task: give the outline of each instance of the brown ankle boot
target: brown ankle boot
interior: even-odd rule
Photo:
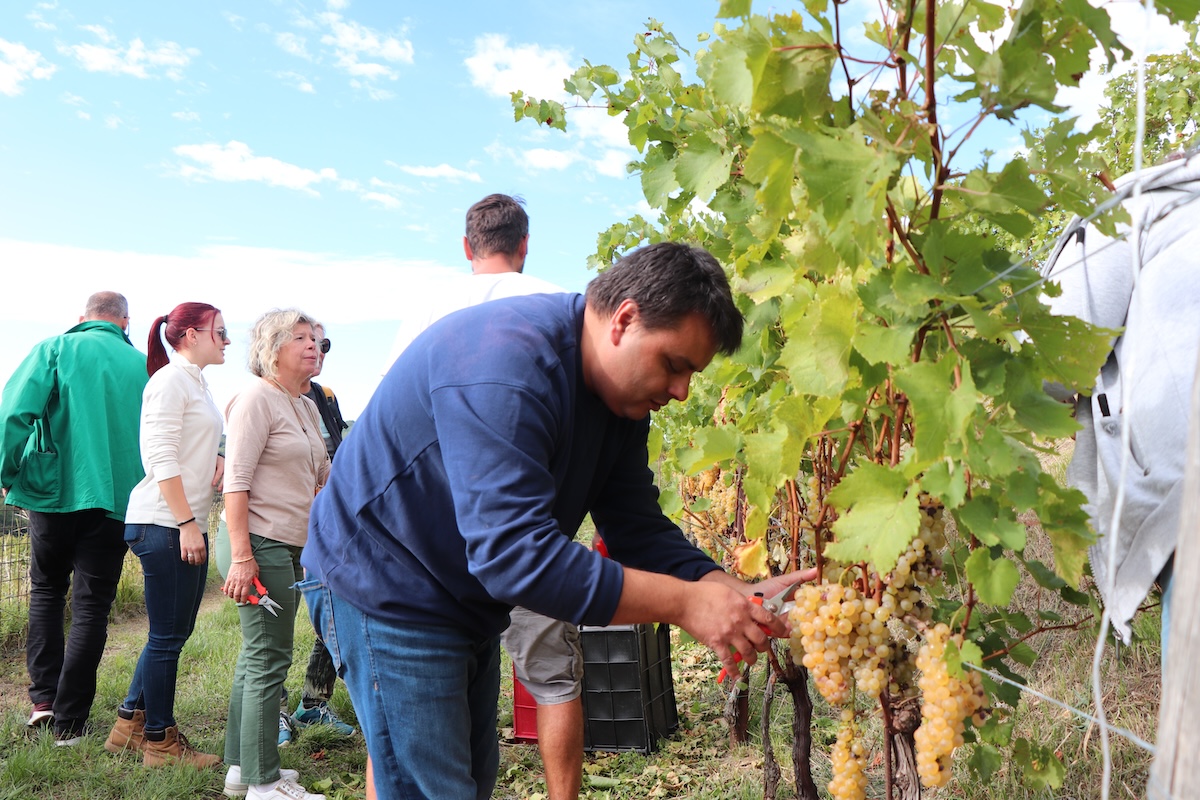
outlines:
[[[117,720],[104,744],[104,749],[111,753],[118,754],[127,750],[137,751],[143,749],[145,716],[144,710],[134,709],[131,719],[125,719],[118,714]]]
[[[147,735],[143,748],[143,762],[145,766],[160,766],[176,762],[187,764],[203,769],[218,766],[222,762],[218,756],[200,752],[190,745],[187,738],[173,726],[164,730],[164,739],[157,742]]]

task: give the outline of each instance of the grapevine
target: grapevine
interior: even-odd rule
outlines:
[[[1075,432],[1069,408],[1044,395],[1047,381],[1086,392],[1111,349],[1110,333],[1052,315],[1039,297],[1040,275],[1014,251],[1036,252],[1053,221],[1093,210],[1107,166],[1092,145],[1105,131],[1079,131],[1065,118],[1026,134],[1029,149],[1003,163],[975,156],[971,136],[996,119],[1011,124],[1032,107],[1056,114],[1053,98],[1089,67],[1084,56],[1095,48],[1113,65],[1124,53],[1100,11],[1087,4],[919,3],[883,0],[864,37],[847,37],[847,3],[807,3],[805,13],[754,14],[750,2],[722,2],[714,32],[690,52],[654,19],[635,37],[628,70],[585,62],[565,84],[577,107],[602,108],[625,123],[650,214],[615,224],[600,235],[592,264],[600,268],[647,241],[688,241],[706,247],[725,265],[746,322],[744,349],[694,377],[690,399],[653,415],[661,446],[651,451],[663,477],[681,476],[678,492],[663,493],[663,508],[728,569],[749,578],[815,565],[819,578],[795,597],[790,659],[770,659],[772,677],[786,680],[794,701],[796,793],[817,797],[809,766],[811,683],[842,715],[831,790],[837,798],[865,795],[862,731],[868,702],[877,703],[884,730],[885,795],[912,797],[947,780],[954,750],[964,739],[978,746],[970,767],[985,782],[994,766],[1010,758],[1032,790],[1060,789],[1066,769],[1052,747],[1016,741],[983,707],[993,701],[1004,715],[1020,698],[999,685],[987,699],[975,672],[958,673],[957,662],[1017,671],[1037,657],[1025,640],[1050,628],[1012,602],[1022,580],[1086,611],[1090,598],[1080,591],[1091,537],[1083,497],[1042,468],[1043,445]],[[514,115],[566,128],[563,104],[513,93]],[[1027,527],[1019,516],[1037,519],[1055,560],[1046,564],[1026,548]],[[1180,0],[1160,0],[1175,20],[1193,20],[1194,8]],[[972,734],[964,722],[972,713],[983,728]],[[922,767],[915,769],[918,729]]]

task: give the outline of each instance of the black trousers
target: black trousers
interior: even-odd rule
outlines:
[[[98,666],[106,643],[108,618],[116,593],[126,551],[123,522],[109,518],[103,509],[91,509],[68,513],[29,512],[31,548],[29,629],[26,660],[30,679],[29,697],[32,703],[52,702],[56,733],[77,735],[83,732],[95,696]],[[71,622],[69,634],[64,632],[64,611],[68,588],[71,592]]]

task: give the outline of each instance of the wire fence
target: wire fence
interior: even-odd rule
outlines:
[[[27,630],[30,595],[30,582],[29,573],[31,554],[28,517],[25,511],[14,506],[0,505],[0,613],[0,648],[20,647],[24,641]],[[126,556],[113,613],[121,613],[143,604],[141,561],[129,551]],[[217,527],[224,504],[222,495],[216,494],[210,509],[208,524],[210,544],[214,543]]]

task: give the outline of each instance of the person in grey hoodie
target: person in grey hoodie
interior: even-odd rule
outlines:
[[[1118,180],[1116,200],[1130,213],[1130,224],[1119,224],[1116,239],[1105,236],[1095,226],[1073,219],[1042,271],[1047,280],[1061,285],[1062,293],[1048,301],[1056,314],[1072,315],[1098,326],[1120,330],[1090,395],[1069,396],[1062,387],[1047,387],[1061,399],[1074,401],[1081,430],[1077,433],[1074,454],[1067,473],[1068,481],[1088,496],[1087,508],[1099,537],[1089,552],[1093,574],[1120,639],[1129,641],[1131,619],[1157,579],[1163,590],[1163,660],[1165,664],[1171,566],[1180,520],[1189,403],[1200,346],[1200,166],[1200,151],[1184,157]],[[1125,455],[1124,495],[1118,519],[1114,520]],[[1133,224],[1139,227],[1141,259],[1135,264]],[[1121,429],[1129,425],[1129,453],[1123,452]],[[1116,535],[1115,558],[1110,565],[1108,537]],[[1133,198],[1134,180],[1140,182],[1140,198]]]

